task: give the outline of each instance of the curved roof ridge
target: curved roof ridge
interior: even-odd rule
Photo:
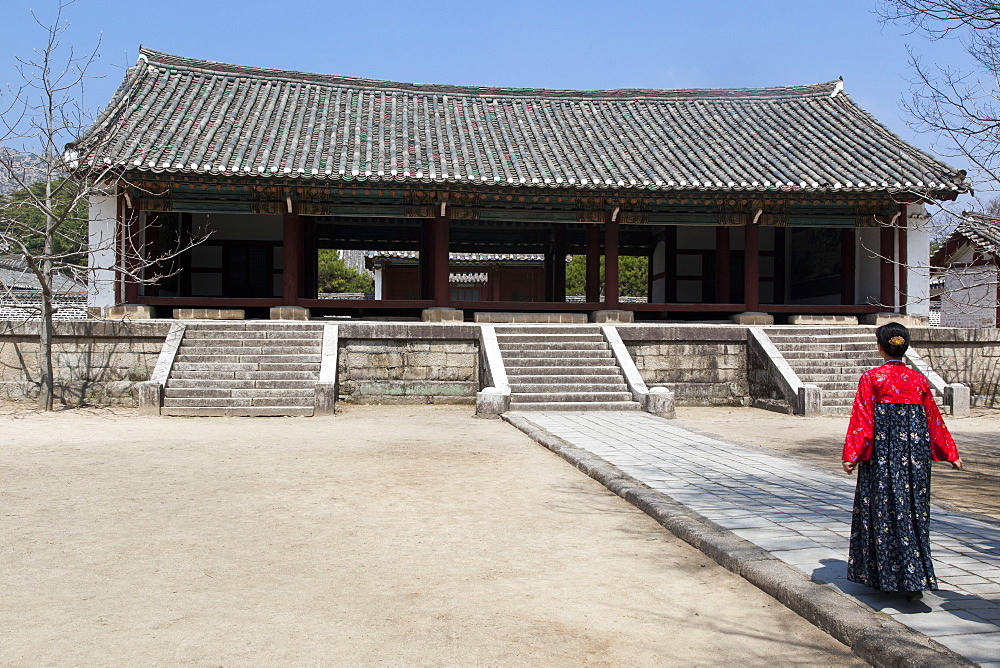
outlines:
[[[172,55],[139,46],[139,62],[145,60],[148,65],[235,76],[275,80],[298,81],[416,93],[482,97],[580,98],[599,99],[603,98],[624,99],[719,99],[831,97],[842,91],[842,79],[813,84],[771,87],[729,88],[661,89],[632,88],[583,90],[414,83],[239,65]]]

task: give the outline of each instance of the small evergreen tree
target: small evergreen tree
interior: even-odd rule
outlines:
[[[320,292],[331,293],[368,293],[374,291],[374,279],[366,273],[360,272],[346,265],[344,261],[340,258],[337,250],[327,249],[321,249],[318,254],[318,286]]]

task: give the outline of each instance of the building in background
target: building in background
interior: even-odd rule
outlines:
[[[940,295],[940,324],[945,327],[986,328],[1000,327],[1000,282],[997,277],[1000,264],[1000,217],[971,212],[964,212],[962,222],[931,258],[932,265],[940,271],[941,280]]]
[[[9,320],[13,321],[39,319],[41,312],[41,285],[34,273],[30,270],[24,258],[19,255],[2,255],[0,259],[0,320]],[[57,274],[53,277],[52,286],[54,293],[53,306],[55,310],[54,319],[63,320],[87,319],[87,285],[63,274]]]

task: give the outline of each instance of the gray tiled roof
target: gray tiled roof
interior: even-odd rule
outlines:
[[[963,212],[963,219],[954,234],[964,237],[974,244],[982,252],[997,254],[1000,250],[1000,217],[972,212]]]
[[[22,256],[16,255],[0,255],[0,294],[9,292],[14,294],[37,293],[41,290],[40,284],[36,276],[31,272]],[[61,295],[72,294],[85,294],[87,290],[86,285],[72,278],[57,272],[53,277],[52,284],[53,292]]]
[[[950,196],[963,186],[964,174],[902,141],[851,100],[840,81],[792,87],[702,90],[547,90],[413,84],[238,66],[177,57],[141,48],[139,59],[98,121],[78,143],[84,156],[97,145],[94,161],[148,172],[320,180],[331,182],[392,182],[595,189],[741,191],[867,192],[913,188]]]
[[[449,252],[449,259],[450,263],[487,263],[510,262],[541,262],[545,261],[545,255],[541,254],[480,253]],[[366,257],[373,259],[390,259],[415,260],[419,259],[419,253],[415,251],[366,251]]]

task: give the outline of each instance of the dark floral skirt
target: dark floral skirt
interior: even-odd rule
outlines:
[[[896,404],[876,404],[874,408],[874,446],[872,459],[859,463],[851,532],[847,579],[883,591],[913,591],[934,590],[938,588],[930,557],[929,530],[931,456],[929,433],[922,405]]]

